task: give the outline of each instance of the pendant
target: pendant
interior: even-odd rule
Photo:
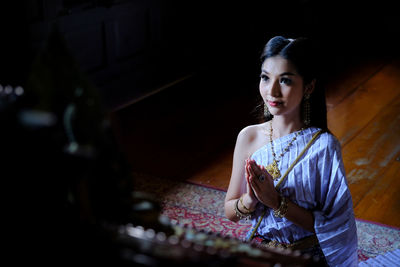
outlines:
[[[266,166],[266,168],[267,172],[272,176],[273,180],[276,180],[280,178],[281,176],[280,170],[279,169],[275,160],[270,164]]]

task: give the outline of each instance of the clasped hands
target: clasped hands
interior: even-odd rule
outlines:
[[[271,176],[263,166],[259,166],[255,161],[251,159],[247,159],[245,167],[245,174],[247,182],[246,190],[247,190],[243,197],[243,201],[253,210],[258,202],[259,202],[266,206],[275,210],[279,208],[280,202],[280,196],[275,187]]]

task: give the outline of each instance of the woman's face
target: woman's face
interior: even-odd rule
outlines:
[[[259,85],[260,93],[265,103],[266,103],[271,114],[275,116],[300,116],[300,106],[305,90],[302,76],[300,76],[291,62],[280,56],[275,56],[266,59],[262,65],[262,69],[260,83]]]

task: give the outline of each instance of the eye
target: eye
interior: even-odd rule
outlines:
[[[292,80],[288,78],[282,77],[280,81],[281,84],[290,85],[292,82]]]
[[[261,74],[260,77],[262,81],[267,81],[269,78],[267,75],[263,74]]]

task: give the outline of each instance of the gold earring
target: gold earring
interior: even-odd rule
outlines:
[[[266,104],[265,102],[264,105],[264,115],[265,117],[269,117],[270,115],[270,113],[267,105]]]
[[[310,94],[306,94],[304,95],[303,108],[303,120],[304,124],[308,127],[310,125],[311,121],[311,114],[310,99]]]

